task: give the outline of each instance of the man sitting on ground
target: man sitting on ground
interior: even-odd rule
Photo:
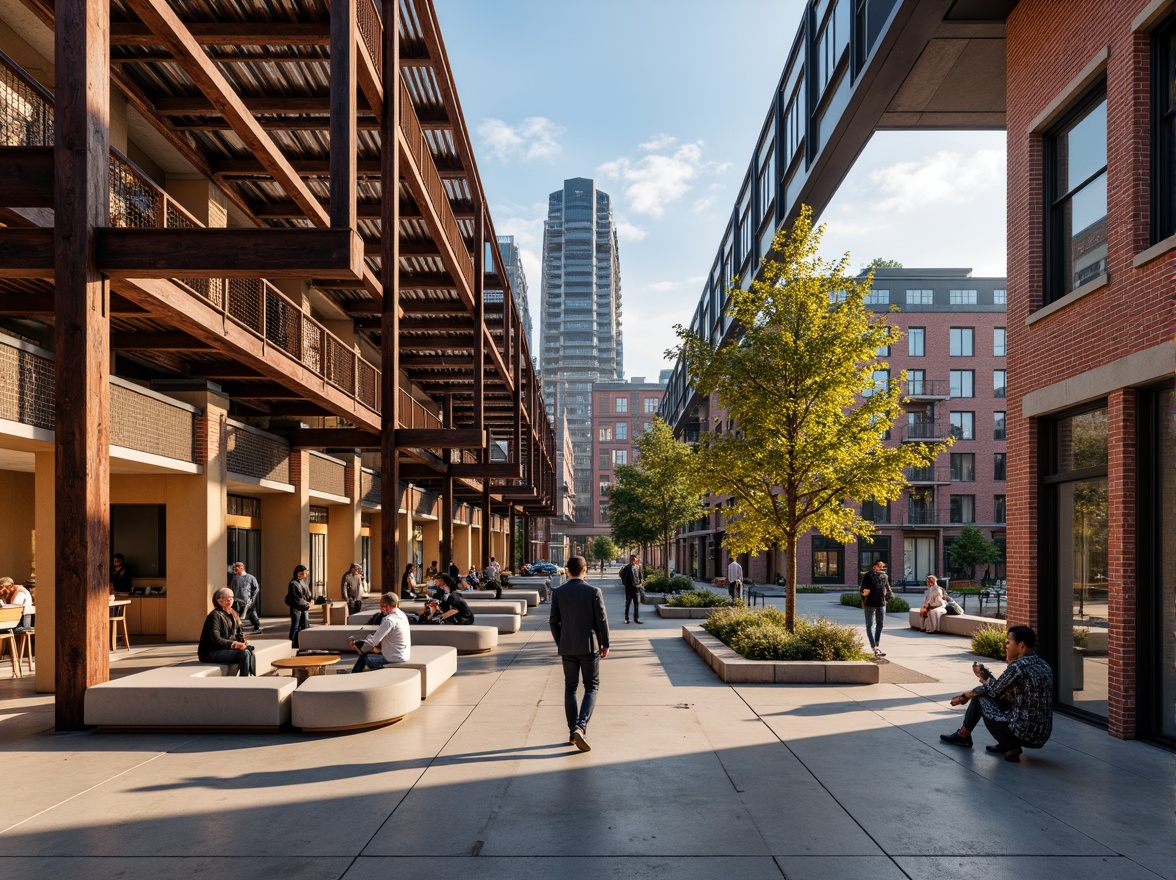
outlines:
[[[352,672],[357,673],[372,669],[378,669],[389,663],[409,661],[411,646],[409,622],[404,612],[399,609],[399,599],[395,593],[387,592],[381,596],[380,609],[383,616],[376,630],[361,641],[356,642],[353,636],[348,639],[349,646],[360,654]],[[378,646],[380,653],[375,653]]]
[[[1006,659],[1009,664],[998,680],[981,664],[973,662],[973,671],[982,684],[951,699],[951,706],[968,704],[963,724],[955,733],[939,736],[943,742],[969,748],[973,745],[971,734],[982,717],[986,728],[998,743],[986,747],[987,752],[1003,754],[1006,761],[1019,762],[1023,748],[1042,748],[1052,732],[1053,677],[1051,667],[1035,652],[1036,636],[1031,627],[1020,625],[1008,628],[1005,646]]]

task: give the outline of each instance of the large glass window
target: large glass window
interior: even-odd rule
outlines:
[[[862,502],[861,511],[862,518],[878,524],[888,524],[890,521],[890,506],[889,502],[878,502],[873,500]]]
[[[950,412],[951,435],[957,440],[975,440],[974,419],[974,412]]]
[[[1105,274],[1107,266],[1107,106],[1104,83],[1098,91],[1085,99],[1049,139],[1049,252],[1048,261],[1050,276],[1045,292],[1048,303]]]
[[[949,291],[949,303],[953,305],[973,305],[977,304],[978,298],[978,291],[973,289],[954,289]]]
[[[994,370],[994,380],[993,385],[995,398],[1005,398],[1007,395],[1007,370]]]
[[[612,427],[600,427],[598,433],[599,442],[607,442],[612,441]]]
[[[1006,411],[994,411],[993,430],[993,440],[1006,440]]]
[[[922,395],[924,392],[925,370],[908,370],[908,394],[912,396]]]
[[[908,332],[908,356],[915,357],[921,357],[925,356],[925,328],[921,327],[911,327]]]
[[[950,522],[954,524],[969,524],[975,522],[975,495],[951,495],[950,500]]]
[[[974,370],[950,370],[949,375],[949,395],[954,398],[974,398]]]
[[[615,412],[620,413],[626,413],[628,410],[628,397],[618,397],[615,402]]]
[[[997,357],[1006,357],[1006,327],[995,327],[993,333],[993,354]]]
[[[974,328],[952,327],[950,331],[950,357],[971,357],[974,353]]]
[[[995,481],[1007,481],[1007,453],[1002,452],[994,453],[994,458],[993,477]]]
[[[647,414],[658,413],[659,404],[660,402],[658,398],[643,398],[643,412]]]
[[[1006,507],[1006,495],[994,495],[994,510],[993,523],[1002,524],[1006,523],[1007,516]]]
[[[1051,426],[1050,462],[1047,482],[1051,484],[1053,514],[1055,585],[1056,628],[1052,636],[1057,656],[1053,659],[1060,703],[1105,718],[1107,714],[1108,667],[1106,662],[1109,612],[1108,596],[1107,415],[1105,408],[1056,419]]]
[[[615,425],[615,436],[617,440],[628,440],[628,424],[624,422],[617,422]]]
[[[1153,92],[1155,145],[1152,180],[1154,201],[1152,238],[1154,243],[1176,234],[1176,20],[1157,31],[1153,39],[1153,65],[1154,77]]]
[[[975,453],[956,453],[952,452],[950,456],[950,477],[953,482],[968,482],[975,481]]]
[[[934,291],[930,289],[908,289],[906,292],[906,303],[909,305],[933,305],[934,301]]]
[[[842,583],[844,566],[844,546],[838,541],[819,535],[814,535],[812,539],[812,583]]]

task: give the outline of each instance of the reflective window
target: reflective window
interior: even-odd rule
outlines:
[[[994,370],[993,378],[994,398],[1005,398],[1007,395],[1007,370]]]
[[[995,327],[993,333],[993,354],[997,357],[1006,357],[1006,327]]]
[[[925,329],[922,327],[911,327],[908,332],[908,356],[915,357],[921,357],[925,356]]]
[[[1107,108],[1104,84],[1098,93],[1087,99],[1051,138],[1049,144],[1051,199],[1049,218],[1051,279],[1045,295],[1048,303],[1105,274],[1107,263]]]
[[[993,440],[1006,440],[1006,411],[994,411],[993,430]]]
[[[994,453],[994,465],[993,472],[995,481],[1007,481],[1007,453],[1003,452]]]
[[[1171,21],[1153,37],[1153,67],[1154,75],[1153,96],[1155,141],[1152,178],[1154,198],[1152,240],[1158,242],[1176,233],[1176,21]]]
[[[970,398],[975,396],[974,391],[974,371],[970,370],[951,370],[949,373],[949,393],[952,398]]]
[[[932,305],[934,302],[934,291],[926,289],[908,289],[906,292],[906,303],[909,305]]]
[[[1006,499],[1006,495],[994,495],[994,509],[993,522],[999,524],[1007,523]]]
[[[963,328],[954,326],[950,331],[950,347],[949,354],[953,357],[971,357],[974,353],[974,328],[969,327]]]
[[[952,411],[950,415],[951,435],[958,440],[975,440],[974,420],[975,412],[962,412]]]
[[[950,522],[954,524],[969,524],[975,522],[975,495],[951,495],[949,505]]]
[[[950,477],[953,482],[970,482],[975,481],[975,453],[950,453]]]
[[[993,301],[994,305],[1007,305],[1007,291],[1003,289],[995,289],[993,293]]]
[[[949,291],[949,303],[953,305],[973,305],[977,304],[977,298],[978,294],[977,290],[969,290],[959,289]]]

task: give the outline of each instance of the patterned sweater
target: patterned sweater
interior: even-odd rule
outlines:
[[[980,700],[984,717],[1007,723],[1011,732],[1030,747],[1039,748],[1049,739],[1052,729],[1053,675],[1050,666],[1036,653],[1029,653],[1011,663],[997,680],[990,672],[983,683],[972,689]]]

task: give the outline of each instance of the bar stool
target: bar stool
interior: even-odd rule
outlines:
[[[14,678],[22,678],[18,657],[17,642],[13,631],[23,615],[23,607],[19,606],[0,608],[0,653],[6,645],[10,653]]]
[[[118,632],[121,626],[122,637],[124,642],[124,646],[129,650],[129,638],[126,620],[126,604],[112,604],[110,608],[111,638],[111,651],[118,651],[117,644]]]
[[[18,666],[23,662],[27,650],[28,666],[30,674],[35,671],[35,658],[34,654],[35,644],[35,609],[29,616],[31,625],[21,632],[16,633],[18,650]]]

